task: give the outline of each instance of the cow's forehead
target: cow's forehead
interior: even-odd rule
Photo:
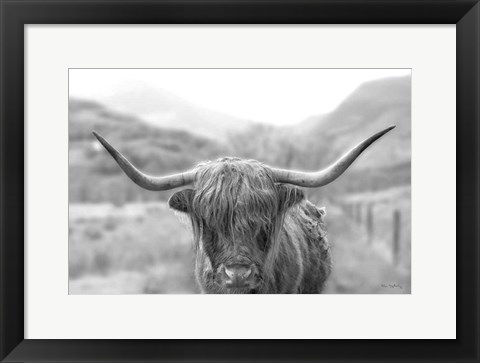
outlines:
[[[254,172],[267,173],[271,173],[270,168],[264,164],[256,160],[250,159],[243,159],[235,157],[224,157],[214,161],[210,161],[197,165],[197,171],[201,173],[215,174],[222,173],[231,173],[248,174]]]
[[[269,167],[255,160],[248,160],[236,158],[224,158],[214,161],[198,165],[196,172],[195,190],[224,193],[233,193],[237,194],[242,193],[239,197],[248,199],[248,192],[256,190],[275,189],[275,184],[272,171]]]
[[[278,194],[270,169],[259,162],[247,160],[228,158],[206,164],[198,169],[195,187],[195,195],[193,203],[195,214],[203,219],[207,225],[226,231],[238,230],[251,231],[254,227],[270,222],[278,210]]]

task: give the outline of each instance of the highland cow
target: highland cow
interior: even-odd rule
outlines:
[[[394,127],[390,127],[370,137],[355,147],[330,166],[318,172],[302,172],[272,168],[257,161],[228,157],[200,164],[190,171],[163,177],[153,177],[140,172],[122,155],[97,133],[93,133],[131,180],[143,188],[154,191],[167,190],[193,184],[193,189],[184,189],[173,194],[169,200],[170,207],[188,216],[192,224],[196,257],[195,274],[202,293],[321,293],[332,268],[330,249],[326,235],[325,212],[305,199],[303,191],[297,187],[321,187],[333,181],[341,175],[368,146]]]

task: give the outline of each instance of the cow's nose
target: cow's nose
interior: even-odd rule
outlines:
[[[243,265],[230,265],[225,267],[225,272],[228,277],[232,279],[239,278],[248,278],[252,272],[252,270],[251,266]]]
[[[227,287],[246,287],[253,283],[254,279],[253,266],[251,265],[231,264],[233,265],[228,265],[224,267],[225,283]]]

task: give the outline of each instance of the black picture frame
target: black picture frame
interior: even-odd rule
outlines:
[[[148,0],[75,0],[51,0],[47,1],[23,0],[1,0],[1,98],[0,103],[1,170],[0,196],[1,206],[0,244],[1,267],[0,326],[0,358],[2,362],[74,362],[193,361],[272,362],[277,361],[300,362],[308,361],[347,362],[480,362],[479,335],[479,230],[478,226],[479,186],[479,148],[480,6],[477,0],[358,0],[326,1],[302,0],[197,0],[156,1]],[[457,237],[457,339],[445,340],[208,340],[24,340],[24,177],[24,122],[24,24],[155,24],[159,23],[223,24],[456,24],[457,97],[456,129],[457,165],[457,209],[456,213]],[[446,211],[450,218],[454,218],[454,211]]]

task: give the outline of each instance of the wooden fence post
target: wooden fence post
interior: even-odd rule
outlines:
[[[370,244],[373,243],[374,226],[373,215],[373,207],[372,203],[369,203],[367,209],[367,229],[368,241]]]
[[[360,225],[362,222],[362,205],[359,201],[356,205],[356,215],[355,217],[356,223]]]
[[[393,240],[392,253],[393,261],[394,265],[398,265],[400,261],[400,234],[401,216],[400,212],[398,209],[394,211],[393,216]]]
[[[352,204],[347,202],[346,205],[346,209],[347,215],[350,217],[348,218],[352,218]]]

